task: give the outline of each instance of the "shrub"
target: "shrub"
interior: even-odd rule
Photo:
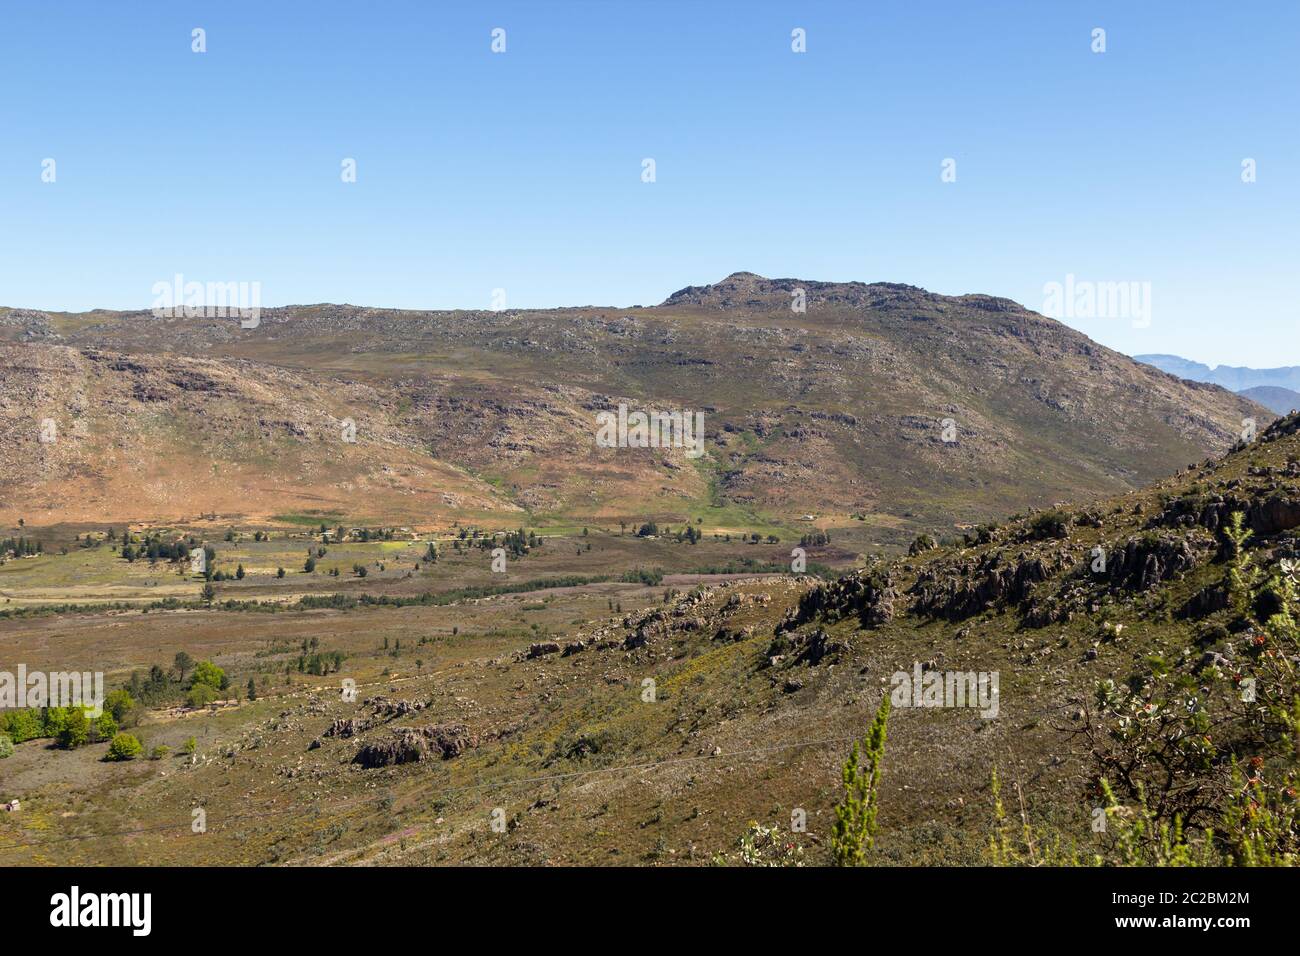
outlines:
[[[845,794],[841,803],[835,807],[836,821],[832,838],[832,850],[835,864],[841,866],[863,866],[874,843],[879,796],[879,789],[890,704],[890,695],[884,695],[863,747],[864,767],[860,762],[860,745],[855,742],[842,771]]]
[[[1050,510],[1041,512],[1033,517],[1030,522],[1030,535],[1034,540],[1052,539],[1060,539],[1068,537],[1068,530],[1070,522],[1070,516],[1061,510]]]
[[[140,755],[143,749],[141,743],[134,735],[120,731],[114,737],[110,743],[106,759],[112,761],[124,761],[134,759]]]
[[[137,703],[128,690],[124,689],[119,689],[111,692],[106,696],[104,707],[105,713],[110,715],[120,725],[132,725],[138,720]]]
[[[778,827],[770,827],[751,821],[745,834],[739,839],[737,857],[740,864],[753,867],[803,867],[803,851],[801,846],[794,842]],[[731,861],[728,854],[717,854],[712,861],[714,866],[728,866]]]
[[[223,669],[217,666],[210,661],[202,661],[196,666],[191,678],[191,688],[201,684],[205,684],[216,690],[224,689],[227,685],[227,680]]]
[[[160,760],[167,756],[170,752],[170,748],[165,745],[157,745],[150,751],[150,760]]]
[[[1300,683],[1293,663],[1300,651],[1300,627],[1295,619],[1300,602],[1300,563],[1284,559],[1264,567],[1267,550],[1247,551],[1249,536],[1239,513],[1233,515],[1223,531],[1228,580],[1243,627],[1232,659],[1210,652],[1188,655],[1173,666],[1153,655],[1127,685],[1105,680],[1097,686],[1095,705],[1077,732],[1095,764],[1090,799],[1101,803],[1092,812],[1105,821],[1098,844],[1091,852],[1091,862],[1101,865],[1146,866],[1241,865],[1293,866],[1300,862],[1300,769],[1295,742],[1300,739]],[[1019,842],[1008,838],[995,783],[995,814],[1000,826],[993,842],[994,862],[1033,865],[1051,862],[1026,822]]]
[[[920,534],[914,539],[909,548],[909,555],[915,556],[924,552],[935,549],[938,545],[934,537],[928,534]]]
[[[93,738],[98,742],[112,739],[119,732],[119,725],[110,712],[106,710],[100,717],[92,722],[91,729]]]
[[[0,733],[0,759],[6,758],[12,755],[14,748],[13,742],[9,735]]]
[[[40,712],[32,708],[28,708],[0,714],[0,730],[5,731],[15,744],[44,736]]]
[[[201,708],[206,706],[217,699],[217,692],[212,686],[206,683],[195,683],[187,693],[186,700],[187,705],[192,708]]]
[[[79,707],[74,706],[66,709],[63,724],[57,737],[59,748],[71,750],[88,743],[90,738],[90,724],[83,710]]]

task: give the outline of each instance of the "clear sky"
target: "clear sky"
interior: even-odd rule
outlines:
[[[420,308],[486,308],[499,287],[510,307],[655,304],[676,289],[745,270],[776,277],[906,282],[944,293],[987,292],[1042,310],[1049,281],[1150,282],[1151,320],[1070,318],[1070,324],[1123,352],[1171,352],[1215,364],[1300,365],[1300,150],[1300,3],[1074,2],[1070,0],[747,3],[608,0],[519,2],[57,2],[0,2],[0,9],[0,304],[58,310],[149,307],[152,286],[181,272],[188,280],[261,282],[262,305],[329,301]],[[206,30],[207,53],[191,52],[193,28]],[[805,29],[807,53],[791,52],[792,29]],[[343,159],[357,160],[357,182],[341,181]],[[505,29],[506,52],[493,54],[491,30]],[[1242,183],[1244,158],[1256,160],[1257,182]],[[944,159],[956,159],[956,182],[940,181]],[[1092,52],[1095,27],[1106,29],[1106,52]],[[655,182],[642,182],[642,159],[655,159]],[[55,159],[55,182],[42,182],[43,160]]]

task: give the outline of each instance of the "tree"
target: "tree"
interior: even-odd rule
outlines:
[[[193,685],[187,694],[187,704],[192,708],[198,709],[206,706],[216,699],[217,691],[205,682]]]
[[[313,573],[316,568],[316,559],[313,557],[308,557],[304,564],[304,569],[306,573]]]
[[[7,712],[0,711],[0,726],[12,739],[14,743],[20,743],[43,736],[43,728],[40,712],[33,708],[29,708]]]
[[[284,578],[286,573],[284,567],[277,567],[277,578],[280,579]]]
[[[86,711],[76,706],[67,709],[63,727],[59,732],[59,745],[66,750],[74,750],[90,742],[90,722],[86,718]]]
[[[254,678],[250,677],[247,686],[247,695],[250,702],[257,700],[257,695],[255,682]]]
[[[874,844],[879,795],[879,784],[885,745],[887,724],[891,698],[885,694],[860,753],[859,744],[855,742],[841,773],[845,790],[843,801],[835,807],[836,821],[832,838],[832,851],[835,864],[841,866],[866,866],[868,853]]]
[[[206,602],[211,603],[215,598],[215,590],[210,583],[205,583],[201,593],[202,599]]]
[[[112,761],[123,761],[135,759],[142,753],[143,748],[139,740],[132,734],[121,732],[114,736],[111,742],[105,759]]]
[[[215,690],[224,689],[228,684],[224,670],[209,661],[202,661],[195,668],[191,680],[191,687],[201,684],[206,684]]]
[[[177,673],[177,680],[184,683],[186,673],[194,667],[194,660],[188,653],[182,650],[175,655],[173,665]]]
[[[137,703],[128,689],[116,689],[107,695],[104,704],[105,713],[109,715],[120,725],[132,723],[136,715]],[[138,677],[135,682],[139,684]]]
[[[236,574],[236,578],[239,580],[243,580],[246,574],[244,567],[241,562],[237,567]]]

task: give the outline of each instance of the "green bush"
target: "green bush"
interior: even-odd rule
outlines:
[[[97,741],[104,741],[111,740],[119,731],[119,724],[107,709],[99,718],[92,722],[92,736]]]
[[[883,698],[861,751],[865,764],[860,763],[860,747],[854,743],[848,760],[841,769],[845,792],[843,800],[835,809],[836,820],[832,837],[832,851],[835,864],[839,866],[867,866],[867,855],[872,848],[877,827],[876,820],[879,804],[879,785],[882,768],[891,698],[886,694]]]
[[[13,742],[9,735],[0,733],[0,759],[6,758],[12,755],[14,748]]]
[[[205,683],[214,690],[220,690],[228,686],[228,682],[224,670],[209,661],[202,661],[196,666],[191,678],[191,688]]]
[[[106,759],[112,761],[124,761],[134,759],[140,755],[143,749],[139,740],[132,734],[120,732],[111,740]]]
[[[5,731],[15,744],[44,736],[42,719],[39,710],[28,708],[0,714],[0,730]]]
[[[110,692],[106,697],[104,705],[105,712],[111,715],[114,721],[121,726],[131,726],[138,720],[137,703],[128,690],[124,689],[119,689]]]
[[[89,742],[90,736],[90,724],[82,708],[73,706],[66,709],[62,721],[62,725],[57,736],[58,744],[62,749],[74,749]]]
[[[201,708],[206,706],[217,699],[217,692],[211,685],[204,683],[195,683],[187,694],[186,701],[191,708]]]
[[[908,554],[914,556],[939,547],[933,536],[924,533],[917,536],[913,541],[909,547]]]
[[[1029,525],[1032,538],[1036,540],[1051,539],[1060,539],[1068,537],[1070,521],[1070,516],[1065,512],[1058,510],[1050,510],[1039,513],[1032,518]]]

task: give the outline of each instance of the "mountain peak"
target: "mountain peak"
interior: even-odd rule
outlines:
[[[802,290],[807,304],[845,306],[859,308],[884,309],[893,307],[926,308],[953,302],[985,311],[1024,311],[1021,306],[1009,300],[986,295],[944,296],[905,283],[846,281],[825,281],[795,278],[768,278],[749,271],[737,271],[712,284],[686,287],[673,293],[660,305],[665,306],[689,305],[710,308],[788,309],[796,290]]]

